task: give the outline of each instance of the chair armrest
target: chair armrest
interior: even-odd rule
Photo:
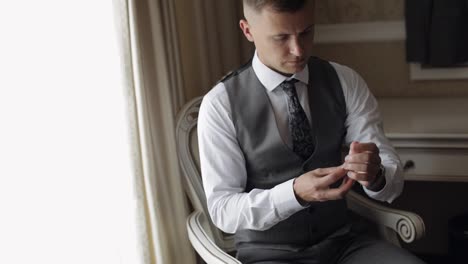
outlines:
[[[193,247],[200,256],[206,263],[211,264],[238,264],[242,263],[224,251],[214,243],[213,239],[209,236],[208,225],[206,217],[201,211],[196,211],[189,215],[186,223],[188,232],[189,239]]]
[[[389,241],[399,246],[399,241],[392,233],[396,232],[404,243],[410,243],[423,237],[425,232],[425,226],[422,218],[418,215],[412,212],[394,209],[383,206],[352,191],[350,191],[347,195],[348,208],[358,214],[374,222],[381,227],[380,230],[381,234]]]

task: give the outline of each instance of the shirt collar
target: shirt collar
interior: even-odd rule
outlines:
[[[281,74],[271,69],[267,66],[261,62],[256,51],[253,58],[252,65],[254,71],[259,80],[268,91],[273,91],[277,87],[284,81],[294,78],[308,85],[309,77],[308,65],[305,66],[303,70],[297,73],[290,77]]]

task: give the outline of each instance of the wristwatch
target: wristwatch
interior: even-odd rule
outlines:
[[[384,187],[386,183],[385,174],[385,167],[381,164],[378,166],[380,167],[378,173],[376,174],[376,178],[372,184],[367,187],[368,190],[375,191],[379,191]]]

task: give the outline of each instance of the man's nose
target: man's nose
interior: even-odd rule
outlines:
[[[291,40],[290,47],[290,53],[295,56],[300,57],[304,54],[304,50],[303,45],[299,39],[300,38],[294,38]]]

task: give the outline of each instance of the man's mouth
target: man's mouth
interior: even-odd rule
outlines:
[[[303,64],[305,61],[305,59],[300,59],[302,60],[298,60],[288,61],[289,64]]]

